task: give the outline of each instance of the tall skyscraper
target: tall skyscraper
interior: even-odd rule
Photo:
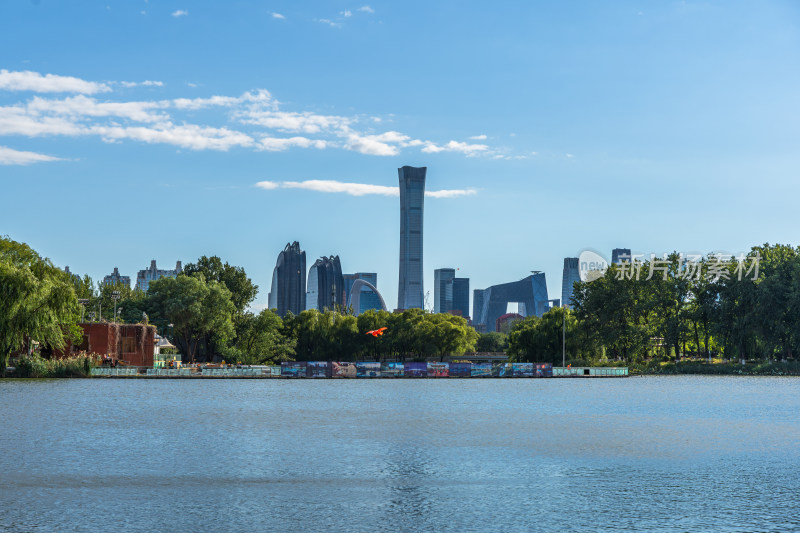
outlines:
[[[113,271],[110,275],[106,275],[103,279],[103,285],[112,285],[123,284],[130,287],[130,276],[122,276],[119,272],[118,268],[115,266]]]
[[[451,268],[442,268],[434,271],[434,313],[449,313],[468,318],[469,316],[469,278],[461,278],[455,277],[456,270]]]
[[[469,319],[470,315],[469,308],[469,288],[470,282],[469,278],[459,278],[457,277],[453,279],[453,304],[451,312],[455,312],[466,319]]]
[[[612,250],[612,264],[620,264],[622,260],[631,261],[631,249],[616,248]]]
[[[455,269],[451,268],[443,268],[434,270],[434,313],[448,313],[453,307],[453,281],[455,277]]]
[[[571,300],[574,288],[574,282],[580,281],[579,258],[564,258],[562,281],[562,292],[561,301],[562,305],[567,305],[571,306]]]
[[[400,206],[400,243],[399,266],[398,301],[398,309],[423,308],[424,301],[423,290],[423,225],[424,197],[426,174],[427,167],[416,167],[404,166],[398,170],[399,178]]]
[[[149,289],[149,283],[163,277],[170,277],[174,278],[182,272],[181,260],[176,262],[176,268],[173,270],[159,270],[156,265],[156,261],[152,259],[150,268],[138,271],[137,276],[136,288],[145,292]]]
[[[296,315],[305,309],[306,293],[306,263],[305,252],[300,249],[300,244],[296,241],[287,245],[279,255],[273,272],[271,290],[268,296],[269,307],[277,310],[278,315],[282,317],[289,311]]]
[[[309,270],[307,281],[306,303],[305,309],[316,309],[320,311],[327,309],[332,310],[341,309],[346,298],[345,285],[342,274],[340,261],[338,256],[318,258]]]

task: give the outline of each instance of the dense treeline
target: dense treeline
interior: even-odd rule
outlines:
[[[177,278],[164,278],[151,282],[146,293],[128,286],[95,284],[88,275],[81,277],[64,272],[23,244],[4,238],[0,242],[0,369],[4,369],[10,355],[23,349],[28,338],[39,341],[47,348],[62,348],[66,333],[79,340],[79,320],[117,320],[123,322],[153,324],[177,346],[185,361],[209,361],[222,359],[247,364],[275,363],[286,360],[382,360],[387,358],[410,359],[457,354],[474,349],[479,336],[462,317],[411,310],[398,314],[371,310],[356,317],[347,310],[306,311],[281,318],[269,309],[256,313],[249,309],[259,290],[242,268],[224,263],[220,258],[203,256],[195,263],[188,264]],[[387,335],[375,337],[365,332],[386,326]]]
[[[576,284],[571,311],[567,312],[566,330],[567,360],[590,362],[605,359],[636,363],[652,359],[670,360],[688,356],[708,358],[712,356],[738,360],[795,358],[800,350],[800,249],[788,245],[765,245],[753,248],[744,258],[730,258],[717,255],[690,261],[675,253],[663,260],[637,262],[611,266],[602,277],[594,281]],[[560,362],[564,310],[554,309],[541,318],[529,318],[516,325],[509,335],[509,351],[517,359]]]
[[[564,339],[567,363],[584,364],[637,363],[676,360],[687,356],[734,359],[795,359],[800,349],[800,248],[767,244],[753,248],[747,256],[730,262],[717,255],[690,261],[675,253],[665,259],[611,266],[602,277],[591,282],[576,283],[571,309],[555,308],[541,317],[530,317],[515,324],[507,336],[500,333],[478,334],[460,317],[414,309],[396,314],[371,310],[356,317],[346,310],[307,311],[281,318],[269,309],[256,313],[249,309],[259,290],[241,267],[232,266],[217,257],[201,257],[179,276],[152,281],[146,293],[123,285],[108,286],[62,271],[26,245],[0,237],[0,375],[12,353],[29,350],[33,339],[46,348],[62,348],[66,339],[79,340],[79,319],[112,319],[115,311],[119,321],[152,323],[177,346],[187,361],[211,361],[217,359],[248,364],[275,363],[286,360],[410,360],[461,354],[467,351],[508,352],[512,360],[561,364]],[[386,326],[387,335],[373,337],[365,332]]]

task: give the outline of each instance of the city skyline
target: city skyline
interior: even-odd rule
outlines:
[[[389,309],[397,308],[398,190],[394,169],[407,165],[427,168],[423,285],[433,295],[433,271],[448,266],[469,273],[471,287],[487,287],[523,278],[532,270],[545,271],[556,296],[564,260],[587,248],[608,251],[621,247],[651,253],[725,250],[735,254],[766,242],[797,243],[793,201],[800,191],[795,177],[800,158],[796,151],[800,49],[800,8],[794,3],[703,2],[583,4],[502,4],[488,12],[474,4],[374,3],[334,7],[326,3],[157,4],[142,2],[8,2],[0,11],[0,117],[0,181],[3,187],[0,232],[34,247],[58,265],[100,281],[115,267],[131,277],[152,259],[170,265],[212,255],[244,268],[260,289],[254,308],[266,308],[274,259],[287,241],[299,240],[313,258],[333,251],[343,258],[343,270],[378,272]],[[430,39],[398,39],[411,25]],[[529,230],[523,222],[533,208],[536,225]],[[210,26],[219,39],[204,39]]]

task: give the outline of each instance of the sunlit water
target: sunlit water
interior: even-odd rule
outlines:
[[[650,377],[622,379],[234,380],[90,380],[0,381],[0,529],[27,531],[414,531],[787,531],[800,529],[800,378]]]

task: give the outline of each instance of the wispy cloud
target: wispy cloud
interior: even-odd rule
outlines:
[[[59,161],[64,160],[60,158],[37,153],[28,151],[20,151],[9,148],[8,147],[0,146],[0,165],[26,165],[39,162]]]
[[[373,14],[375,13],[374,9],[368,5],[364,5],[364,6],[358,8],[357,11],[364,12],[368,13]]]
[[[272,12],[271,14],[272,18],[276,19],[285,20],[286,18],[284,15],[276,12]]]
[[[425,196],[436,198],[451,198],[464,196],[468,196],[477,194],[477,191],[473,189],[456,189],[452,190],[425,191]]]
[[[369,195],[390,196],[399,196],[399,188],[390,186],[345,182],[333,180],[307,180],[303,181],[284,181],[280,182],[270,181],[262,181],[255,184],[256,187],[266,190],[273,190],[281,188],[290,189],[301,189],[326,193],[342,193],[357,197]],[[451,190],[425,191],[425,195],[434,198],[451,198],[478,194],[474,189],[457,189]]]
[[[284,151],[293,147],[307,148],[314,147],[312,148],[322,149],[326,148],[328,143],[324,140],[314,140],[299,136],[288,138],[264,137],[259,141],[258,145],[261,150],[270,151]]]
[[[182,10],[180,9],[175,11],[170,15],[177,18],[177,17],[186,16],[189,14],[188,10]]]
[[[469,156],[474,156],[489,150],[488,145],[482,144],[471,144],[452,140],[443,145],[437,145],[431,142],[427,142],[424,148],[422,148],[422,152],[428,153],[451,152],[459,152]]]
[[[140,86],[150,86],[161,87],[165,84],[160,81],[147,80],[140,82],[128,82],[124,81],[118,82],[119,86],[126,88],[130,88]]]
[[[3,68],[0,72],[0,90],[23,91],[29,91],[42,93],[65,92],[92,94],[112,91],[107,84],[86,81],[78,78],[51,74],[43,75],[37,72],[25,71],[9,71]]]
[[[315,19],[319,22],[335,28],[340,28],[342,27],[342,23],[336,22],[329,19],[323,18],[321,19]]]
[[[340,115],[288,109],[266,89],[257,89],[245,92],[238,96],[216,95],[188,98],[127,100],[110,96],[102,99],[87,92],[110,92],[114,89],[147,86],[157,92],[163,85],[161,81],[119,82],[94,83],[76,78],[27,72],[4,71],[0,75],[0,87],[36,93],[59,90],[85,93],[64,97],[51,97],[35,94],[27,100],[0,107],[0,135],[19,135],[29,137],[56,136],[95,136],[106,142],[120,142],[131,140],[153,144],[167,144],[189,149],[227,151],[236,147],[265,152],[285,151],[291,149],[339,149],[377,156],[395,156],[408,149],[416,149],[428,154],[444,152],[460,153],[469,157],[482,156],[491,157],[498,153],[487,145],[451,140],[445,143],[415,137],[397,130],[381,131],[382,117],[360,114]],[[386,121],[392,122],[392,114],[385,114]],[[205,123],[194,123],[200,115]]]
[[[340,13],[343,17],[348,18],[352,16],[352,11],[348,10],[346,10]]]
[[[469,137],[470,140],[486,140],[487,138],[488,137],[484,134],[479,134],[481,135],[477,135]]]

